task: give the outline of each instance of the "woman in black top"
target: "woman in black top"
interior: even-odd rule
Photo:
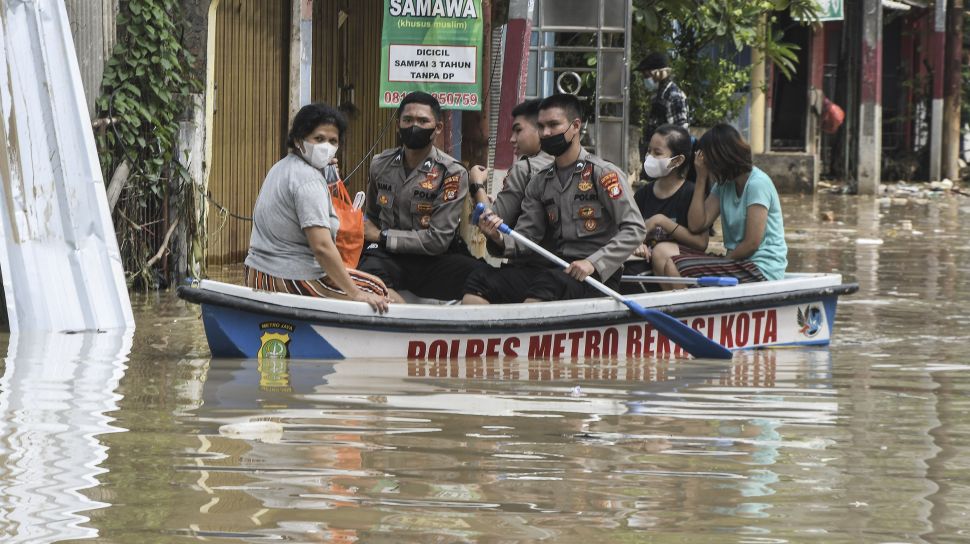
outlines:
[[[655,181],[639,189],[633,197],[646,221],[647,237],[642,245],[635,250],[634,256],[643,258],[646,264],[634,262],[627,263],[626,272],[636,274],[650,270],[661,276],[665,263],[652,261],[654,247],[660,243],[675,243],[701,251],[706,250],[708,243],[708,233],[694,234],[687,228],[687,216],[695,185],[685,179],[692,159],[692,147],[690,135],[685,128],[667,123],[657,128],[652,137],[644,161],[644,172]]]

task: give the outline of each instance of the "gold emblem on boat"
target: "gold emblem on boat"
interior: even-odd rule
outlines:
[[[261,337],[261,346],[258,353],[258,359],[284,359],[289,357],[288,346],[290,339],[290,334],[265,332]]]

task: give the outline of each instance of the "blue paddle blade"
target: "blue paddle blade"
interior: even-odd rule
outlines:
[[[690,354],[696,358],[730,359],[734,356],[731,351],[673,317],[660,311],[644,308],[635,301],[627,299],[622,302],[635,313],[642,317],[665,336],[673,341]]]
[[[696,278],[698,286],[736,286],[738,283],[738,279],[733,277],[700,277]]]
[[[481,216],[484,212],[486,208],[483,203],[477,203],[474,208],[471,221],[473,225],[477,225]]]

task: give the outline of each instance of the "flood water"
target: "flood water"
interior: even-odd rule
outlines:
[[[965,338],[970,326],[970,199],[947,197],[925,204],[882,206],[874,199],[823,195],[783,199],[792,271],[839,271],[861,291],[840,301],[832,347],[739,353],[731,362],[682,360],[548,361],[412,363],[403,360],[327,362],[210,360],[196,309],[167,294],[135,296],[138,330],[132,335],[101,334],[9,338],[0,387],[0,541],[30,543],[92,539],[98,542],[563,542],[970,542],[970,363]],[[837,222],[820,222],[820,213],[831,211]]]

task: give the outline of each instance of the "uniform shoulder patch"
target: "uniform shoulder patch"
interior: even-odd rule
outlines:
[[[374,156],[374,161],[381,161],[400,160],[401,154],[401,148],[389,148]]]
[[[461,166],[461,163],[453,157],[441,150],[435,147],[437,153],[433,155],[438,163],[448,169],[455,165]]]
[[[457,198],[460,185],[460,174],[454,174],[444,179],[442,185],[443,201],[448,202],[456,199]]]
[[[600,178],[599,183],[607,193],[611,199],[618,199],[623,193],[620,181],[619,176],[616,172],[610,172]]]

